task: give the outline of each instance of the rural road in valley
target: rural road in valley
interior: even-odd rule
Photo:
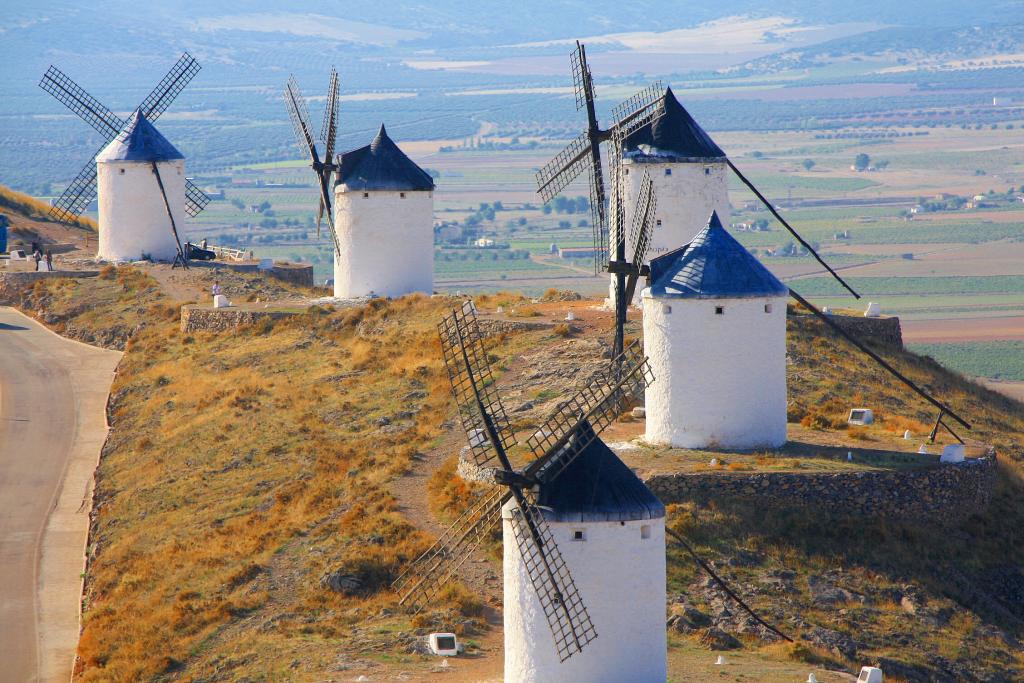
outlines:
[[[105,404],[120,354],[64,339],[11,308],[0,307],[0,668],[0,679],[14,683],[69,681],[79,632],[79,609],[92,488],[92,477],[106,432]]]

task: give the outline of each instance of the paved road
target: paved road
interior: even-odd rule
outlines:
[[[10,308],[0,306],[0,668],[0,679],[11,683],[69,681],[78,634],[78,613],[93,473],[105,434],[104,405],[120,353],[99,349],[61,338]]]

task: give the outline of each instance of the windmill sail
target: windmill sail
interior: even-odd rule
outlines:
[[[85,165],[54,204],[49,213],[52,219],[62,222],[71,222],[85,211],[97,195],[95,158],[103,148],[124,130],[128,122],[115,114],[55,66],[51,64],[38,85],[100,133],[104,141],[99,150],[88,158]],[[171,69],[138,107],[150,122],[155,121],[168,107],[200,70],[198,62],[186,51]],[[186,179],[185,208],[189,216],[197,216],[211,200],[190,179]]]
[[[479,466],[489,466],[497,461],[499,449],[506,452],[516,444],[506,411],[497,392],[482,333],[471,302],[467,302],[443,319],[439,327],[443,356],[448,373],[452,392],[458,406],[460,418],[467,435],[474,463]],[[496,445],[491,437],[492,429],[498,440]]]

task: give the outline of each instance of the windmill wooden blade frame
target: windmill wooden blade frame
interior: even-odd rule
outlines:
[[[185,196],[185,209],[190,217],[194,217],[200,213],[206,206],[210,202],[210,198],[190,179],[186,179]]]
[[[664,89],[662,81],[658,80],[621,102],[612,109],[611,115],[613,122],[612,130],[623,130],[622,137],[651,121],[660,117],[664,112],[664,104],[663,99]]]
[[[108,143],[104,143],[89,159],[77,175],[54,203],[48,214],[52,219],[63,222],[71,222],[80,216],[97,196],[97,171],[95,158]]]
[[[410,606],[416,613],[432,604],[437,596],[488,533],[498,525],[503,505],[511,498],[512,494],[504,488],[494,487],[472,507],[443,532],[436,542],[413,562],[391,585],[400,595],[399,604]]]
[[[473,303],[468,301],[443,318],[438,327],[444,360],[448,373],[453,395],[459,408],[460,419],[468,438],[472,459],[477,466],[492,466],[499,458],[496,447],[506,452],[517,444],[507,413],[497,392],[482,333]],[[491,423],[500,443],[492,445],[487,420]]]
[[[595,381],[584,387],[571,398],[561,403],[543,425],[525,442],[535,459],[526,469],[526,475],[544,481],[550,481],[571,462],[575,455],[568,459],[562,456],[556,464],[554,458],[569,441],[584,421],[591,423],[595,437],[621,414],[631,402],[639,398],[644,388],[654,381],[649,362],[644,355],[639,341],[634,341],[604,369]],[[581,451],[585,444],[575,450]]]
[[[590,167],[589,197],[592,221],[592,230],[594,249],[594,269],[596,275],[607,268],[609,257],[608,247],[609,243],[609,229],[608,214],[605,208],[603,187],[604,183],[602,168],[589,163]]]
[[[540,195],[545,203],[552,199],[581,174],[592,164],[592,156],[590,139],[588,133],[584,132],[575,138],[536,173],[536,178]]]
[[[328,90],[327,101],[320,133],[321,141],[325,143],[324,163],[331,164],[333,159],[336,137],[338,108],[339,86],[338,72],[332,67]]]
[[[641,275],[648,271],[644,265],[650,245],[654,228],[657,205],[657,199],[649,172],[645,170],[633,215],[630,239],[633,246],[633,254],[631,262],[632,268],[627,280],[626,291],[626,301],[633,301],[636,287]]]
[[[516,543],[524,562],[525,568],[549,625],[560,661],[566,661],[597,637],[597,633],[557,544],[541,510],[530,503],[512,509],[511,525]]]
[[[638,266],[643,263],[649,248],[654,223],[657,204],[657,200],[653,187],[653,182],[648,171],[645,170],[633,215],[630,237],[630,241],[634,248],[632,263]]]
[[[285,100],[296,137],[297,144],[302,152],[310,157],[314,164],[319,164],[319,159],[309,119],[308,108],[296,81],[293,75],[287,83],[285,89]]]
[[[63,104],[103,136],[107,143],[115,138],[125,127],[126,122],[93,97],[59,69],[51,64],[38,86]]]
[[[156,121],[201,69],[200,65],[189,53],[185,52],[160,82],[143,101],[139,107],[150,122]]]
[[[574,83],[577,111],[586,107],[588,102],[592,102],[594,98],[591,73],[586,59],[584,46],[577,40],[575,49],[570,56],[570,66]]]

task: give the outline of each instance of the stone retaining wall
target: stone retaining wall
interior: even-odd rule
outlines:
[[[231,307],[216,309],[204,306],[186,305],[181,308],[180,323],[180,328],[183,333],[189,333],[197,331],[207,331],[222,332],[266,318],[279,319],[299,314],[293,311],[269,310],[250,310]]]
[[[966,460],[962,463],[937,465],[920,469],[826,473],[777,473],[735,474],[715,473],[654,475],[645,482],[664,503],[697,502],[724,499],[750,502],[763,507],[786,508],[804,508],[832,516],[885,517],[929,516],[934,521],[953,520],[988,507],[996,480],[996,455],[991,453],[985,457]]]
[[[870,318],[832,314],[829,317],[832,322],[859,340],[866,341],[875,341],[902,349],[903,345],[901,326],[899,317]]]

